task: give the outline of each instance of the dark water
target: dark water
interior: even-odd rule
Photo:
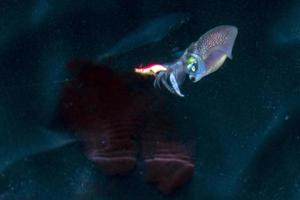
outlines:
[[[0,93],[0,199],[161,199],[300,199],[300,81],[300,25],[299,20],[300,4],[296,1],[247,1],[243,0],[215,1],[152,1],[148,0],[138,1],[105,0],[101,1],[82,1],[34,0],[20,1],[1,0],[0,5]],[[176,17],[163,22],[176,28],[165,34],[160,32],[164,29],[154,26],[149,31],[145,45],[134,48],[122,49],[122,54],[113,56],[108,65],[117,73],[125,77],[142,102],[146,101],[144,97],[153,93],[165,102],[156,112],[150,107],[142,111],[152,110],[144,124],[158,124],[161,116],[171,128],[176,127],[176,143],[182,143],[191,152],[191,158],[194,165],[194,173],[192,179],[171,194],[167,195],[160,192],[155,185],[143,182],[143,161],[138,161],[136,169],[127,176],[117,177],[107,177],[99,167],[85,156],[82,145],[73,130],[66,128],[65,122],[61,119],[59,105],[64,86],[74,77],[66,67],[71,60],[80,59],[95,61],[99,55],[112,47],[125,36],[135,30],[141,30],[133,38],[145,33],[139,27],[157,17],[161,18],[171,13],[183,13],[190,19],[180,25]],[[149,62],[164,62],[174,59],[174,54],[184,49],[206,31],[220,24],[236,25],[240,29],[233,51],[233,60],[227,60],[221,69],[196,84],[186,82],[182,89],[187,94],[185,98],[179,98],[163,90],[153,90],[151,80],[141,80],[130,82],[132,67]],[[155,104],[156,99],[150,99],[147,105]],[[100,85],[99,88],[110,88],[111,86]],[[123,99],[114,102],[122,105]],[[87,97],[86,107],[91,104]],[[136,98],[130,97],[129,102]]]

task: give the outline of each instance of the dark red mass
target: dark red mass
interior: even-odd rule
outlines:
[[[151,84],[142,80],[130,73],[120,75],[111,70],[108,66],[87,61],[73,61],[68,66],[73,76],[72,80],[68,81],[63,88],[60,103],[60,110],[66,122],[67,127],[80,136],[83,143],[88,158],[96,163],[103,172],[108,175],[125,175],[135,168],[138,150],[142,152],[145,165],[145,177],[147,181],[157,183],[160,190],[167,193],[170,193],[190,180],[192,176],[194,167],[190,154],[185,150],[185,146],[177,141],[169,137],[177,131],[172,125],[172,119],[166,113],[162,112],[164,104],[164,98],[157,92],[153,89]]]
[[[156,118],[150,121],[147,127],[143,133],[141,138],[143,150],[143,154],[145,169],[145,177],[147,182],[152,182],[158,184],[158,188],[165,193],[170,193],[181,186],[188,182],[192,177],[194,169],[194,165],[191,157],[191,153],[187,151],[187,147],[181,143],[182,142],[175,138],[177,134],[176,129],[174,126],[171,116],[160,115],[156,115]]]
[[[181,147],[177,144],[167,144],[161,143],[157,145],[153,149],[152,155],[150,156],[145,155],[144,161],[145,163],[146,181],[151,182],[158,183],[159,189],[165,193],[170,193],[187,182],[191,179],[193,174],[194,166],[189,156],[182,151],[180,151]]]

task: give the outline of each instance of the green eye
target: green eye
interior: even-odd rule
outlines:
[[[187,61],[187,69],[192,72],[196,72],[198,68],[197,61],[195,57],[191,56],[187,59],[186,63]]]
[[[198,62],[197,61],[195,57],[191,56],[187,59],[187,63],[188,65],[191,64]]]

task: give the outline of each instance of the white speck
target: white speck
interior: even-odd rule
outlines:
[[[288,120],[289,118],[288,114],[287,116],[284,117],[285,120]]]

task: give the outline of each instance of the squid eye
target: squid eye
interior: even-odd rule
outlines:
[[[188,70],[192,72],[196,72],[198,68],[198,67],[196,63],[191,63],[193,64],[188,64],[187,69],[188,67]]]
[[[187,60],[187,62],[186,60],[187,64],[192,64],[197,62],[197,60],[194,56],[190,56]]]
[[[186,64],[187,62],[187,68],[190,72],[194,72],[193,73],[197,71],[198,67],[197,63],[197,59],[193,56],[191,56],[187,59]]]

